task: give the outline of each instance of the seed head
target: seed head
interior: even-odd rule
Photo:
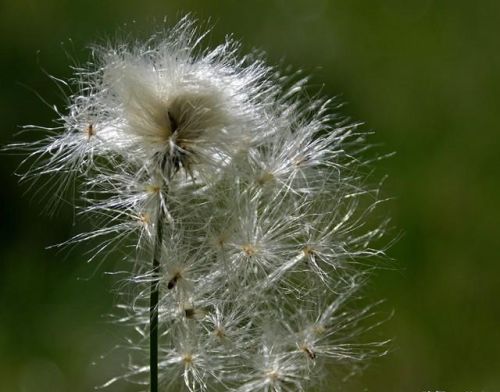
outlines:
[[[143,43],[115,43],[93,48],[90,63],[77,69],[75,80],[78,89],[69,96],[65,114],[57,111],[59,126],[50,130],[45,141],[13,146],[29,150],[31,161],[25,177],[57,176],[60,180],[49,187],[58,199],[77,177],[80,200],[86,204],[82,210],[97,227],[68,241],[99,240],[90,258],[111,254],[132,262],[119,318],[139,335],[133,342],[128,373],[116,378],[144,384],[151,366],[141,361],[153,314],[158,315],[160,385],[163,390],[255,392],[300,392],[316,385],[329,366],[348,368],[382,352],[383,344],[362,339],[375,312],[371,306],[356,307],[368,274],[384,251],[375,246],[384,233],[388,220],[377,223],[374,213],[381,203],[377,185],[369,188],[360,153],[367,146],[358,124],[351,124],[331,114],[333,101],[305,95],[304,81],[281,75],[275,68],[266,65],[261,55],[240,56],[237,42],[230,39],[212,49],[201,49],[203,38],[190,18],[183,18],[178,24]],[[155,290],[159,303],[150,302],[149,294]]]

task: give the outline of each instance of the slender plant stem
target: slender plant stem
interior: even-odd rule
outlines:
[[[150,392],[158,392],[158,309],[159,293],[160,263],[161,251],[163,240],[163,231],[164,211],[161,204],[161,197],[159,197],[158,208],[158,214],[156,222],[156,230],[153,257],[153,262],[150,297],[150,388]]]

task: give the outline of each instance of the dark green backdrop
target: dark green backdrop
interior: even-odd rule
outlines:
[[[312,89],[328,95],[339,95],[346,104],[343,113],[366,123],[365,130],[377,131],[371,139],[382,153],[396,151],[397,155],[378,164],[378,173],[388,173],[384,194],[396,197],[386,207],[394,218],[395,232],[403,234],[388,254],[397,260],[397,270],[379,271],[370,289],[374,299],[386,298],[385,311],[395,310],[395,316],[381,327],[380,334],[394,338],[393,352],[385,358],[376,360],[351,389],[357,391],[406,391],[489,392],[500,391],[500,267],[497,247],[500,233],[499,188],[500,20],[500,1],[377,0],[159,1],[109,1],[1,0],[0,5],[0,144],[10,143],[19,124],[50,125],[53,114],[31,90],[38,92],[48,103],[63,103],[61,95],[41,69],[62,78],[70,76],[68,53],[77,60],[86,59],[85,45],[113,35],[125,23],[135,25],[131,30],[147,32],[166,15],[174,19],[187,11],[204,20],[210,17],[215,26],[210,41],[218,43],[230,32],[243,41],[245,51],[255,47],[266,51],[271,62],[282,61],[313,74]],[[109,292],[114,280],[95,265],[86,264],[80,247],[69,253],[44,250],[45,246],[60,242],[83,228],[74,226],[71,209],[65,206],[54,218],[41,215],[42,204],[12,175],[21,157],[1,156],[0,245],[0,390],[8,392],[85,392],[120,371],[114,352],[102,359],[98,358],[120,340],[120,330],[106,322],[104,315],[112,310],[113,298]],[[115,391],[132,391],[137,389],[110,388]]]

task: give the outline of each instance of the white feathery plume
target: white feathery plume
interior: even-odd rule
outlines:
[[[67,242],[97,241],[91,259],[119,252],[134,263],[123,296],[122,313],[116,318],[139,333],[130,348],[129,370],[106,384],[126,379],[154,392],[165,390],[256,392],[296,392],[319,386],[329,366],[346,367],[384,353],[385,342],[363,342],[363,333],[369,329],[374,307],[356,305],[368,274],[384,251],[376,246],[389,221],[377,221],[375,212],[380,204],[378,189],[369,188],[360,153],[367,147],[358,125],[339,120],[332,112],[333,101],[305,96],[303,80],[281,75],[256,55],[239,57],[239,44],[230,39],[213,49],[201,49],[205,33],[199,33],[194,22],[186,16],[174,27],[143,42],[112,44],[92,49],[92,61],[76,70],[76,91],[69,96],[65,115],[57,110],[59,127],[49,129],[45,140],[9,147],[29,151],[23,177],[42,182],[46,175],[59,180],[48,185],[56,200],[62,197],[66,188],[78,178],[79,199],[85,203],[80,212],[92,221],[96,229],[76,236]]]

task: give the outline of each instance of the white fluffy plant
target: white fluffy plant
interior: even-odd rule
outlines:
[[[367,358],[384,352],[384,343],[363,339],[363,334],[375,324],[373,306],[357,305],[374,258],[383,254],[372,244],[383,235],[386,221],[373,225],[372,212],[379,203],[377,188],[367,188],[363,166],[356,154],[366,147],[363,134],[357,131],[357,125],[343,122],[330,114],[331,101],[307,97],[303,82],[284,77],[257,56],[238,57],[238,44],[230,39],[211,50],[199,49],[203,37],[190,19],[185,18],[174,27],[142,43],[126,43],[93,48],[91,63],[76,69],[76,92],[69,97],[66,114],[59,114],[60,127],[52,128],[42,141],[14,146],[30,150],[29,168],[24,177],[56,176],[49,186],[58,199],[75,178],[87,213],[97,225],[94,231],[76,236],[70,243],[90,239],[98,242],[92,257],[125,254],[134,264],[127,288],[134,296],[126,295],[121,320],[139,333],[131,348],[131,359],[126,373],[111,380],[109,384],[123,379],[141,384],[144,391],[305,391],[323,386],[326,377],[333,369],[334,383],[324,387],[325,392],[343,384],[339,369],[348,373],[365,364]]]

